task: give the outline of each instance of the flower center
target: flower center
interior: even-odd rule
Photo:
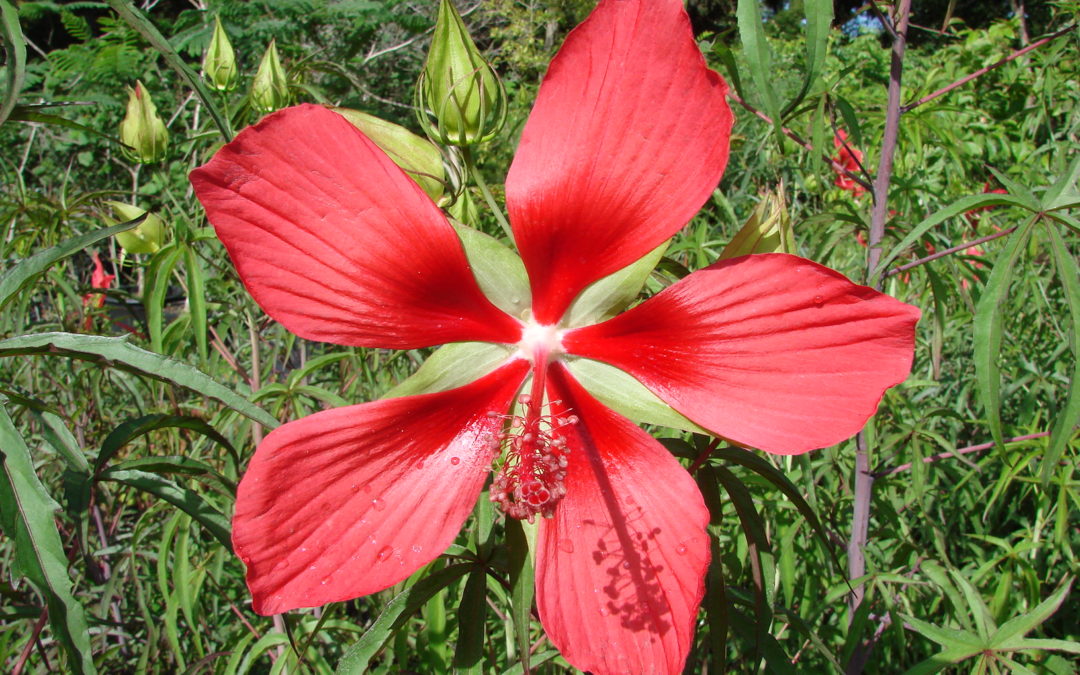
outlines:
[[[578,422],[577,416],[565,413],[545,415],[546,375],[551,361],[562,355],[562,333],[555,325],[541,325],[530,321],[524,328],[518,347],[521,353],[533,363],[531,392],[522,394],[517,398],[518,410],[507,414],[497,411],[488,412],[489,416],[506,420],[502,431],[492,437],[493,452],[502,451],[503,463],[496,474],[490,489],[490,499],[509,516],[532,522],[537,514],[549,518],[564,495],[568,448],[562,429]]]
[[[503,415],[493,411],[487,414],[492,417],[500,417],[508,421],[504,429],[491,440],[496,450],[502,450],[503,462],[490,487],[490,500],[509,516],[533,522],[536,515],[551,517],[556,506],[566,493],[565,483],[567,460],[570,450],[561,431],[564,427],[578,423],[576,415],[558,414],[541,414],[542,403],[536,401],[531,394],[522,394],[517,399],[525,415]]]

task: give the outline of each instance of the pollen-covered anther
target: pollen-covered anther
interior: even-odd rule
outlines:
[[[551,517],[557,504],[566,495],[565,478],[570,451],[562,431],[566,426],[578,423],[575,415],[543,415],[533,403],[531,395],[525,394],[517,399],[527,415],[492,415],[503,417],[507,422],[503,431],[493,436],[493,444],[503,451],[503,464],[494,477],[490,490],[490,500],[501,508],[508,516],[533,522],[536,515]]]

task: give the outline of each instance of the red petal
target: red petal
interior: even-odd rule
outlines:
[[[693,479],[661,445],[638,427],[592,398],[560,365],[551,371],[552,396],[580,418],[576,425],[565,427],[570,453],[566,479],[567,493],[551,518],[539,523],[536,580],[538,610],[546,633],[568,662],[580,669],[596,673],[681,673],[692,642],[694,622],[704,589],[703,577],[709,563],[708,512]]]
[[[516,240],[531,279],[534,296],[534,315],[540,323],[556,323],[572,300],[586,285],[637,260],[677,232],[696,213],[714,189],[726,165],[732,116],[725,98],[728,87],[720,77],[708,69],[692,35],[689,21],[679,0],[604,0],[584,23],[573,31],[549,67],[506,181],[507,203]]]
[[[259,446],[239,487],[233,526],[234,549],[247,566],[247,579],[256,612],[267,614],[350,599],[384,589],[404,579],[437,556],[451,544],[474,504],[490,468],[492,454],[484,439],[504,422],[487,417],[487,411],[506,412],[527,371],[527,361],[517,360],[469,385],[445,392],[384,400],[321,412],[287,424],[269,434]]]
[[[780,253],[728,259],[692,274],[642,304],[609,321],[566,333],[562,342],[568,351],[612,364],[633,375],[674,408],[698,424],[729,440],[779,454],[793,454],[831,445],[855,434],[874,412],[885,390],[905,379],[911,367],[918,309],[863,286],[855,285],[839,273],[807,260]]]
[[[477,286],[455,232],[432,201],[378,147],[341,116],[317,105],[302,105],[277,112],[245,130],[190,176],[196,193],[250,293],[268,314],[302,337],[346,345],[411,348],[458,341],[517,342],[519,324],[489,302]]]

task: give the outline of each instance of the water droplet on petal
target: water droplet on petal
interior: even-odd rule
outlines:
[[[824,302],[824,298],[820,295],[816,295],[813,299],[814,304],[819,307],[823,306]]]
[[[372,507],[377,511],[382,511],[386,509],[386,504],[384,500],[377,498],[372,500]]]
[[[575,549],[574,545],[572,541],[568,539],[561,539],[558,543],[558,548],[562,551],[566,553],[573,553]]]
[[[621,565],[624,569],[630,569],[631,565],[632,564],[628,561],[623,561]]]
[[[321,581],[321,585],[326,585],[329,583],[330,579],[329,575],[328,577],[323,578]]]
[[[453,465],[458,465],[460,462],[460,458],[458,457],[451,457],[449,462]]]
[[[422,546],[417,544],[415,544],[410,547],[413,552],[418,554],[422,552]]]
[[[601,607],[599,610],[600,615],[606,617],[610,615],[610,610],[606,607]]]
[[[390,546],[384,546],[379,552],[377,556],[378,561],[382,562],[386,560],[390,557],[393,552],[393,548]]]
[[[680,545],[676,548],[676,552],[680,555],[683,555],[687,553],[688,548],[684,545]]]
[[[359,493],[360,490],[360,486],[354,483],[351,487],[351,491],[354,493]]]

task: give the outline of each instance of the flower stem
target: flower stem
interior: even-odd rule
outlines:
[[[493,214],[506,235],[513,242],[513,234],[509,223],[495,199],[490,190],[477,166],[470,147],[462,147],[462,154],[466,165],[466,169],[480,190],[484,198]]]

